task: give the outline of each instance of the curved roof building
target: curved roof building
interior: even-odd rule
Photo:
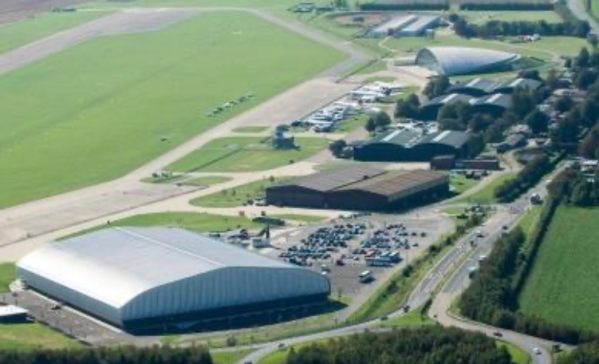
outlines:
[[[416,64],[430,69],[436,72],[440,75],[447,75],[447,76],[489,72],[511,69],[512,62],[518,59],[519,55],[511,53],[481,48],[458,47],[446,46],[440,46],[438,47],[429,47],[421,49],[416,56]]]
[[[331,290],[328,278],[310,270],[280,262],[210,238],[181,229],[161,228],[117,228],[103,230],[46,245],[23,258],[17,265],[18,276],[32,288],[120,327],[131,330],[178,321],[200,321],[206,318],[222,317],[255,310],[263,305],[272,308],[293,303],[325,299]]]

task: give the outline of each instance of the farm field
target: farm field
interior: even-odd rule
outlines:
[[[262,226],[246,218],[235,216],[227,216],[202,213],[188,212],[166,212],[164,213],[158,213],[146,214],[134,216],[113,222],[112,225],[123,226],[162,226],[182,228],[201,232],[228,231],[240,228],[257,229]]]
[[[201,148],[196,150],[180,160],[172,164],[168,169],[179,172],[194,172],[198,171],[211,172],[244,172],[266,170],[281,166],[304,159],[326,148],[328,141],[323,138],[296,138],[295,142],[298,148],[294,149],[276,150],[272,148],[270,137],[231,137],[227,138],[216,139]]]
[[[599,289],[595,278],[599,275],[599,267],[596,262],[596,258],[599,253],[599,230],[595,229],[599,216],[599,209],[587,209],[569,206],[560,206],[557,210],[544,240],[541,245],[532,269],[519,300],[521,310],[553,322],[572,325],[582,328],[596,330],[599,325],[599,313],[595,307],[599,299]]]
[[[344,55],[251,15],[239,12],[216,12],[206,16],[199,15],[158,32],[101,38],[82,44],[0,77],[0,106],[4,116],[0,122],[0,164],[4,177],[0,183],[0,207],[17,204],[115,178],[219,123],[269,98],[342,60]],[[249,93],[256,95],[248,101],[212,117],[206,116],[207,112],[226,102]],[[106,58],[105,53],[121,56]]]
[[[0,54],[63,30],[70,28],[109,14],[109,11],[98,11],[96,12],[53,12],[43,13],[34,17],[19,21],[0,25]]]

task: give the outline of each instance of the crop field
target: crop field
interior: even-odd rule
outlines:
[[[520,309],[524,312],[535,315],[553,322],[572,325],[577,327],[595,330],[599,327],[599,312],[596,305],[599,300],[599,288],[597,281],[599,270],[596,259],[599,254],[599,230],[594,228],[599,220],[599,209],[589,209],[567,206],[560,206],[556,212],[547,234],[541,245],[530,275],[520,297]]]
[[[0,184],[0,207],[16,204],[115,178],[159,155],[197,134],[267,99],[342,60],[342,54],[248,14],[237,12],[215,12],[208,16],[200,15],[157,32],[98,38],[0,77],[0,108],[4,111],[0,123],[0,168],[4,171]],[[249,93],[256,95],[248,101],[212,117],[205,115],[216,107]]]
[[[304,159],[326,148],[328,141],[323,138],[296,138],[295,142],[298,148],[294,149],[276,150],[272,148],[270,138],[250,137],[233,137],[216,139],[171,165],[169,169],[174,171],[189,172],[201,171],[210,172],[242,172],[266,170],[281,166]]]
[[[44,13],[21,21],[0,25],[0,53],[3,53],[52,34],[87,22],[102,16],[108,15],[109,11],[99,11],[95,12],[54,12]]]

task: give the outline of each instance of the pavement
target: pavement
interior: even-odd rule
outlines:
[[[587,21],[591,27],[593,33],[599,34],[599,22],[592,17],[586,10],[582,4],[579,0],[567,0],[567,4],[572,12],[578,19]]]

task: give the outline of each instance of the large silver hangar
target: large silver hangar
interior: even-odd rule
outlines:
[[[437,47],[429,47],[421,49],[416,56],[416,64],[430,69],[441,75],[446,75],[448,76],[508,70],[512,68],[512,63],[520,57],[516,54],[501,51],[479,48],[442,46]]]
[[[244,314],[325,300],[330,292],[330,284],[327,277],[307,269],[283,263],[207,237],[181,229],[163,228],[122,228],[116,227],[48,244],[26,256],[17,263],[17,274],[29,287],[117,326],[134,331],[141,328],[181,321],[198,321]]]

